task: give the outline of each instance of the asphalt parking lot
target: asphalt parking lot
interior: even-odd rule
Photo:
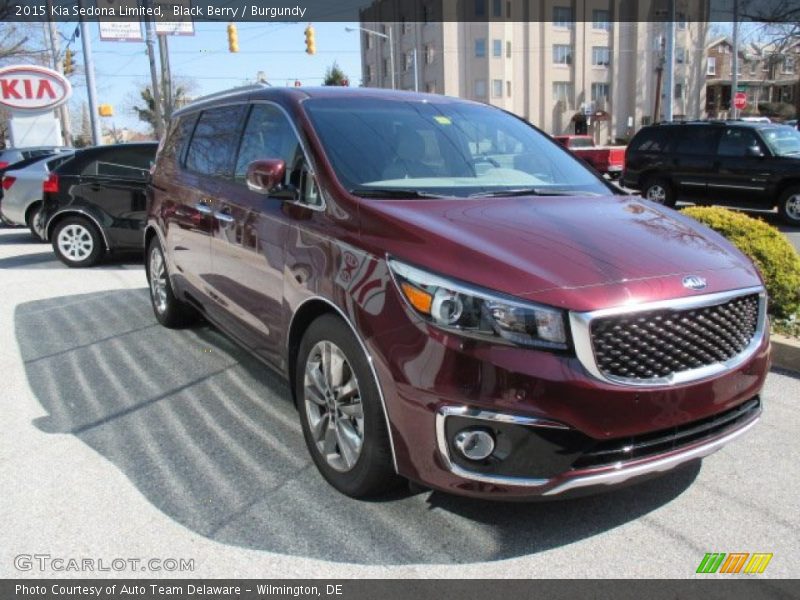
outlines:
[[[0,357],[4,431],[0,439],[1,522],[0,573],[1,577],[82,576],[86,573],[15,570],[14,557],[22,553],[98,559],[166,557],[194,559],[195,571],[174,576],[245,577],[692,577],[705,552],[770,552],[775,555],[762,577],[795,577],[800,557],[798,498],[800,491],[800,376],[773,372],[764,391],[765,417],[748,435],[702,462],[640,485],[600,496],[559,502],[510,505],[472,501],[434,493],[406,493],[378,502],[357,502],[340,495],[322,481],[309,461],[286,385],[211,327],[171,332],[157,326],[149,307],[143,269],[136,258],[117,260],[91,270],[70,270],[56,261],[48,245],[34,243],[25,230],[0,228]]]

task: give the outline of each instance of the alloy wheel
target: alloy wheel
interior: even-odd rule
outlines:
[[[666,189],[662,185],[658,184],[654,184],[648,188],[646,194],[646,198],[652,201],[656,202],[660,204],[664,204],[666,200],[667,196]]]
[[[59,249],[63,256],[74,262],[79,262],[88,258],[92,253],[94,249],[94,240],[91,232],[85,226],[75,223],[61,229],[58,235],[57,244]],[[34,224],[38,217],[34,215]]]
[[[310,352],[305,366],[304,389],[304,403],[312,438],[317,449],[331,467],[340,472],[350,471],[357,463],[364,444],[364,415],[359,386],[356,376],[346,356],[336,344],[324,340],[317,343]]]
[[[787,216],[794,221],[800,221],[800,194],[795,194],[787,198],[785,205],[785,211]]]
[[[160,313],[164,313],[167,307],[167,275],[162,252],[156,245],[151,250],[149,263],[150,285],[151,296],[156,310]]]

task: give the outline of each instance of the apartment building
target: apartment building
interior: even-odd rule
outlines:
[[[760,103],[782,104],[794,107],[795,112],[800,108],[800,80],[798,76],[800,65],[800,42],[793,44],[786,44],[779,48],[772,45],[749,44],[740,48],[738,54],[738,88],[747,94],[747,107],[744,114],[758,114],[758,107]],[[726,118],[730,115],[732,90],[733,44],[728,37],[719,37],[712,40],[707,46],[706,80],[706,112],[710,118]]]
[[[629,137],[637,128],[654,120],[658,92],[662,116],[665,102],[672,101],[675,116],[698,119],[705,114],[705,59],[707,23],[686,19],[676,23],[676,64],[674,89],[667,93],[658,71],[663,67],[666,23],[639,20],[646,17],[663,17],[659,1],[632,3],[622,0],[455,0],[451,2],[428,0],[378,0],[361,14],[361,27],[375,33],[361,32],[362,86],[392,88],[390,36],[394,47],[395,79],[396,88],[451,95],[494,104],[522,116],[550,134],[590,132],[600,144]],[[614,19],[626,5],[628,10],[641,11],[620,23]]]

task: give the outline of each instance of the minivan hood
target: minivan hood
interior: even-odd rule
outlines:
[[[692,219],[672,210],[632,196],[609,196],[605,197],[524,197],[440,200],[364,200],[361,206],[362,238],[379,254],[384,253],[453,278],[517,296],[535,296],[549,290],[572,290],[661,278],[727,271],[725,277],[717,277],[717,286],[710,283],[708,292],[722,284],[729,289],[760,285],[760,279],[751,262],[723,238]]]

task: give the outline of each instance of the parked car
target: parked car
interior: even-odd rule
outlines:
[[[613,178],[618,178],[624,169],[625,159],[625,146],[596,146],[593,137],[588,135],[554,135],[554,139],[589,164],[599,172],[608,175]]]
[[[44,235],[52,244],[55,254],[62,262],[71,267],[86,267],[94,265],[108,252],[143,249],[143,231],[146,215],[145,187],[156,152],[157,142],[120,144],[95,147],[77,152],[74,157],[50,172],[43,185],[44,193],[43,221],[45,225]]]
[[[63,152],[72,152],[71,148],[55,146],[36,146],[38,147],[8,148],[0,151],[0,169],[5,169],[19,162],[27,159],[46,156]]]
[[[660,124],[643,128],[636,134],[628,147],[623,185],[640,191],[647,199],[672,207],[680,196],[696,202],[771,209],[776,206],[784,220],[791,225],[800,226],[800,132],[778,124],[737,121],[718,122],[716,121]]]
[[[42,184],[47,179],[49,172],[70,158],[73,154],[65,152],[55,155],[48,155],[43,158],[36,158],[31,162],[18,169],[10,169],[5,172],[2,178],[3,198],[0,207],[4,221],[10,224],[27,226],[36,240],[45,241],[44,222],[41,215],[43,191]]]
[[[344,494],[360,497],[386,492],[402,477],[452,493],[508,500],[596,491],[663,472],[713,452],[753,427],[762,412],[759,396],[770,363],[764,286],[755,266],[723,238],[686,216],[618,190],[533,126],[495,107],[442,96],[362,88],[275,88],[256,86],[211,96],[175,112],[148,187],[146,270],[155,317],[166,327],[185,326],[199,312],[289,379],[308,449],[323,477]]]
[[[5,167],[0,167],[0,183],[8,170],[12,170],[21,169],[35,162],[42,160],[42,155],[20,160],[12,164]],[[0,221],[8,225],[14,225],[10,222],[8,222],[2,214],[2,210],[1,208],[4,189],[2,185],[0,185]],[[15,179],[9,179],[6,184],[10,187],[14,183]]]

